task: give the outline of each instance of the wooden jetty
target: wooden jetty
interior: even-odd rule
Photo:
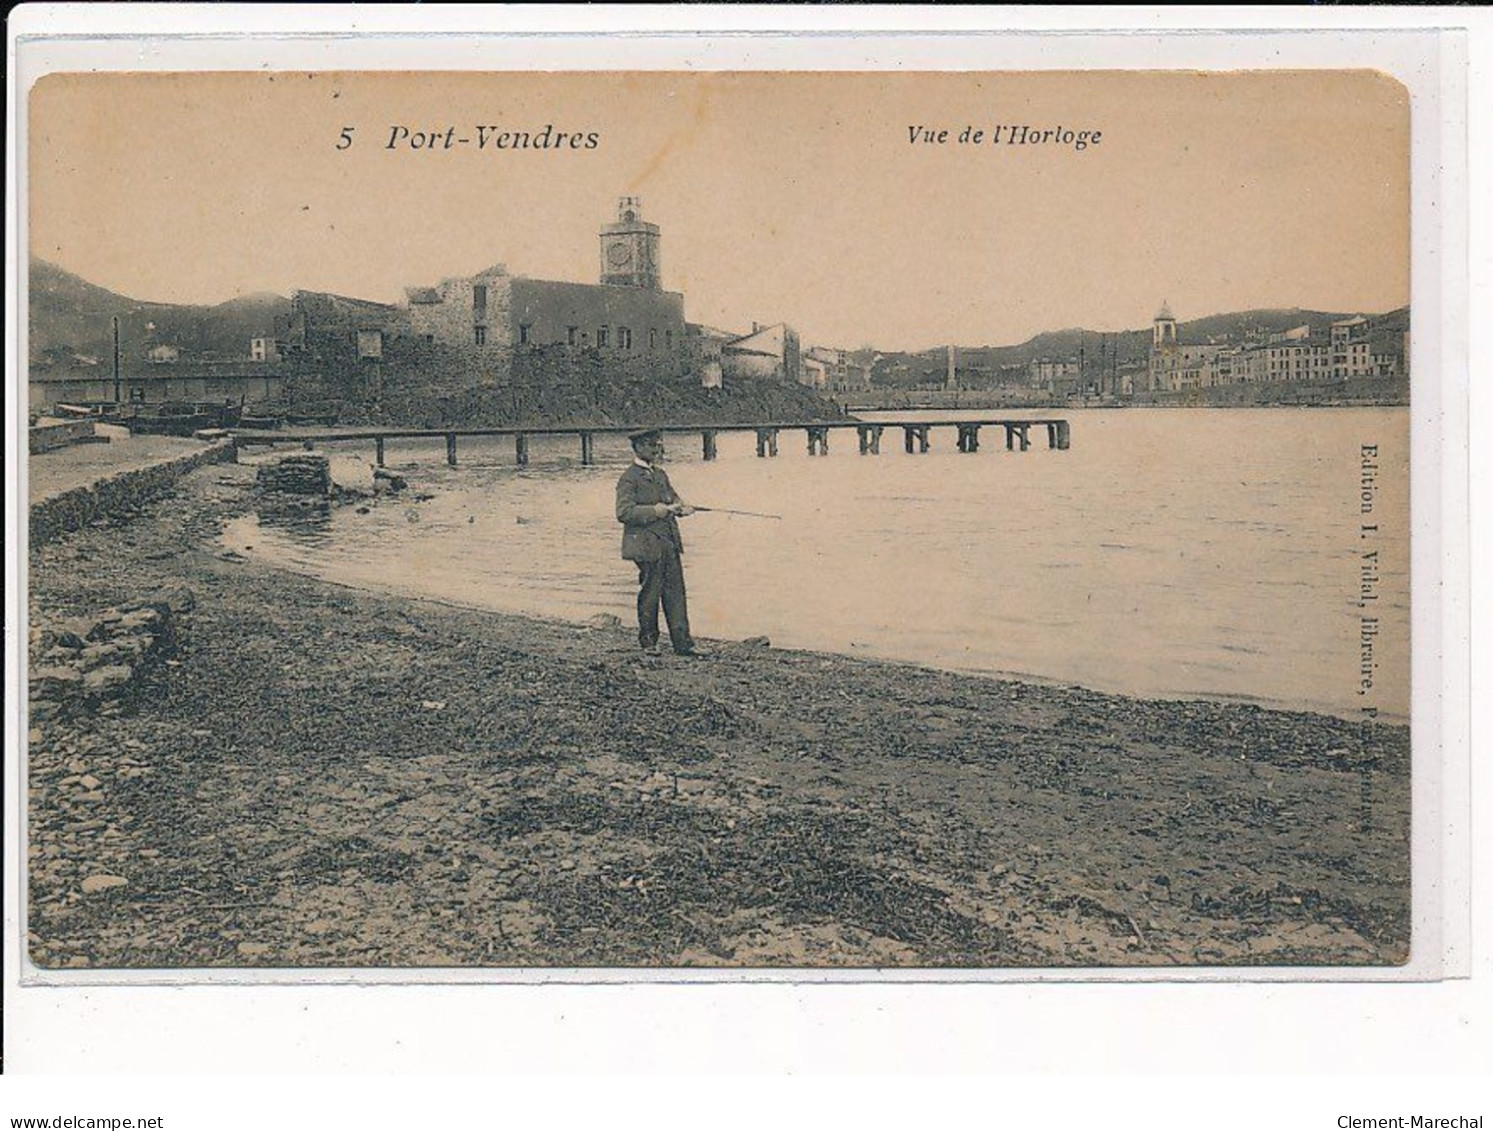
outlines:
[[[770,458],[779,455],[779,437],[784,432],[803,432],[810,456],[828,456],[832,431],[855,432],[859,455],[880,455],[883,434],[902,430],[904,449],[909,454],[926,454],[932,447],[931,433],[938,428],[954,432],[956,451],[971,454],[979,451],[981,429],[1003,432],[1006,451],[1029,451],[1032,431],[1046,432],[1048,449],[1067,450],[1070,445],[1070,425],[1066,419],[988,419],[951,421],[907,420],[869,422],[857,420],[818,422],[660,426],[657,430],[667,435],[699,435],[703,460],[716,459],[720,433],[755,433],[757,457]],[[530,438],[563,436],[578,437],[582,465],[594,465],[596,436],[625,436],[637,430],[637,426],[536,426],[532,427],[409,429],[370,427],[272,430],[240,427],[230,430],[239,445],[313,444],[373,440],[377,466],[384,466],[388,441],[444,438],[447,464],[456,467],[459,438],[512,437],[516,466],[528,465]]]

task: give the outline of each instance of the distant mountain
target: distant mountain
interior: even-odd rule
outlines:
[[[1267,336],[1306,325],[1312,334],[1326,337],[1331,323],[1352,317],[1354,312],[1325,312],[1296,309],[1266,309],[1215,315],[1178,324],[1179,339],[1185,343],[1203,343],[1211,341],[1242,342],[1247,339]]]
[[[287,298],[266,292],[237,297],[216,305],[185,305],[147,302],[123,296],[89,282],[44,260],[34,259],[30,263],[29,350],[32,364],[66,364],[76,354],[106,362],[112,357],[111,318],[119,316],[122,361],[127,370],[143,365],[147,351],[159,344],[178,348],[183,360],[248,359],[251,338],[274,335],[276,320],[287,315],[291,306]]]

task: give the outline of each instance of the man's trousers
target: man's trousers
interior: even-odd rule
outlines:
[[[661,604],[667,621],[672,647],[677,652],[687,652],[693,648],[688,618],[686,591],[681,558],[674,546],[667,545],[658,561],[638,562],[640,590],[637,601],[639,640],[643,648],[651,648],[657,644],[660,636],[659,613]]]

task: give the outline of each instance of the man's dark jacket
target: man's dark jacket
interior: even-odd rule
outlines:
[[[670,543],[678,553],[683,553],[683,545],[676,517],[658,518],[651,508],[658,503],[674,504],[680,501],[665,473],[659,467],[645,468],[635,463],[621,475],[616,488],[616,517],[624,526],[621,551],[622,559],[638,562],[661,561]]]

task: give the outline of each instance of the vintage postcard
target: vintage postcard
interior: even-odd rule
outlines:
[[[1439,381],[1412,275],[1412,97],[1402,79],[1372,67],[1211,68],[462,70],[204,66],[183,71],[52,69],[24,90],[25,566],[24,942],[27,979],[422,977],[1264,977],[1423,978],[1441,975],[1436,841],[1411,838],[1441,753],[1413,698],[1412,411]]]

